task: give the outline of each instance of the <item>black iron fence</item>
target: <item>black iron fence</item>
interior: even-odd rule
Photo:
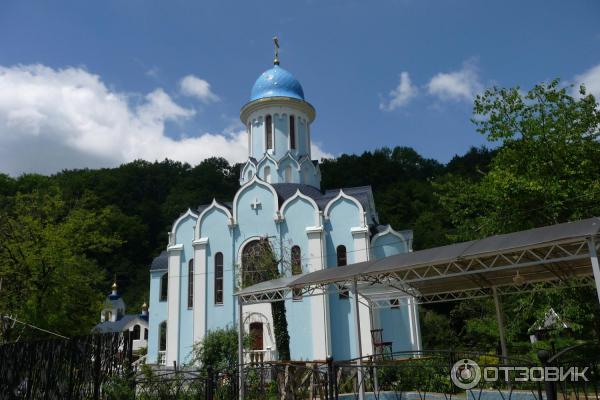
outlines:
[[[553,354],[540,352],[540,360],[508,358],[476,352],[432,351],[394,353],[385,357],[366,357],[355,360],[318,362],[261,362],[244,365],[241,389],[238,366],[215,371],[211,367],[168,369],[164,367],[144,365],[135,367],[132,361],[131,340],[126,332],[118,334],[102,334],[64,340],[54,340],[14,343],[0,346],[0,399],[162,399],[235,400],[243,391],[245,399],[312,400],[347,400],[351,399],[378,400],[451,400],[455,398],[470,400],[583,400],[600,399],[600,350],[598,346],[575,346]],[[564,372],[577,367],[585,375],[585,380],[560,379],[553,381],[543,374],[548,366]],[[528,375],[528,379],[523,379],[524,370]]]
[[[127,376],[131,363],[131,343],[128,332],[85,336],[68,339],[60,339],[18,342],[0,345],[0,399],[100,399],[103,395],[102,388],[112,377]]]

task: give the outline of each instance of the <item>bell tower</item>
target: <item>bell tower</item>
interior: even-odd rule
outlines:
[[[278,38],[274,38],[275,52],[273,67],[262,73],[253,85],[249,102],[241,108],[240,118],[246,127],[248,138],[249,160],[243,168],[239,183],[244,184],[255,175],[270,183],[286,183],[307,184],[316,187],[320,187],[320,174],[317,166],[311,159],[310,125],[314,121],[316,113],[314,107],[305,100],[302,86],[292,74],[280,66]]]

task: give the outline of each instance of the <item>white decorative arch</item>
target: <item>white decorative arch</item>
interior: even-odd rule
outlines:
[[[371,247],[374,247],[377,240],[382,237],[388,235],[392,235],[398,237],[405,245],[407,250],[409,250],[409,239],[404,236],[401,232],[395,230],[388,224],[384,230],[380,232],[373,236],[371,240]]]
[[[311,197],[304,195],[298,188],[294,195],[293,195],[286,200],[284,202],[280,208],[280,213],[283,218],[285,218],[285,211],[288,206],[295,200],[299,198],[307,201],[311,204],[314,209],[315,213],[315,226],[320,226],[319,215],[319,210],[318,206],[314,200]]]
[[[220,211],[224,212],[230,225],[233,220],[232,215],[228,208],[224,206],[219,203],[214,198],[211,204],[201,212],[196,222],[195,229],[195,239],[200,239],[201,235],[200,228],[202,220],[206,215],[209,212],[214,209],[220,210]]]
[[[279,164],[282,165],[283,165],[286,160],[287,162],[287,159],[291,160],[291,162],[295,164],[297,170],[300,170],[301,165],[300,164],[293,156],[290,151],[287,151],[285,155],[279,160]]]
[[[176,231],[176,230],[179,224],[188,217],[198,218],[198,214],[194,213],[191,209],[187,208],[189,209],[177,219],[174,223],[172,227],[171,234],[174,240],[175,237]]]
[[[346,199],[354,203],[358,207],[359,211],[358,215],[359,219],[359,226],[365,226],[364,215],[364,210],[362,205],[355,197],[347,195],[341,188],[337,196],[328,202],[324,210],[324,217],[329,219],[330,210],[333,205],[338,201],[342,199]]]
[[[245,191],[255,184],[263,186],[270,190],[273,195],[275,208],[274,213],[276,217],[279,211],[278,200],[278,196],[273,186],[259,178],[258,175],[255,174],[252,179],[242,186],[237,192],[233,200],[233,213],[232,211],[233,219],[233,224],[236,224],[238,219],[238,204],[239,196]]]
[[[275,158],[274,158],[267,152],[266,151],[262,158],[258,161],[256,165],[257,171],[260,169],[263,164],[264,163],[268,160],[272,161],[274,163],[275,169],[278,169],[279,168],[279,164]]]

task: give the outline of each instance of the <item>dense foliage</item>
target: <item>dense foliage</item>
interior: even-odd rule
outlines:
[[[413,229],[417,249],[592,216],[600,214],[600,145],[598,141],[600,114],[597,101],[583,89],[575,96],[556,80],[524,92],[518,88],[491,88],[475,99],[473,121],[480,133],[486,136],[494,149],[474,148],[444,164],[421,156],[413,149],[404,147],[386,148],[322,161],[322,189],[366,185],[372,185],[381,222],[390,224],[398,229]],[[179,214],[215,198],[230,202],[238,187],[239,165],[233,166],[221,158],[211,158],[196,166],[171,161],[155,162],[136,161],[111,169],[65,171],[51,176],[25,175],[16,178],[0,175],[0,241],[0,292],[0,312],[17,315],[41,326],[69,333],[88,329],[97,317],[97,301],[109,290],[111,277],[116,274],[128,305],[135,309],[148,298],[148,265],[165,246],[169,226]],[[509,341],[515,346],[527,343],[529,327],[551,307],[571,323],[574,337],[600,337],[600,319],[593,289],[570,289],[562,292],[544,290],[504,299]],[[485,301],[452,303],[421,309],[423,339],[426,347],[474,347],[492,349],[497,347],[497,328],[491,302]],[[55,278],[44,280],[45,266],[50,261]],[[18,258],[8,253],[16,246],[27,250]],[[83,297],[91,300],[76,305],[70,299]]]

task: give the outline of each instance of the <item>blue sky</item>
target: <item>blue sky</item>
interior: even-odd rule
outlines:
[[[247,1],[231,2],[151,1],[53,2],[5,1],[0,4],[0,171],[15,174],[34,171],[48,173],[64,168],[110,166],[136,158],[159,159],[166,157],[196,163],[208,155],[221,155],[238,162],[246,156],[238,115],[240,107],[247,101],[253,81],[272,64],[272,35],[280,36],[282,65],[301,81],[308,101],[318,110],[312,131],[318,154],[356,153],[384,146],[412,146],[423,155],[443,161],[485,142],[470,123],[473,95],[491,85],[529,87],[538,82],[558,77],[569,82],[584,81],[600,95],[600,2],[594,1],[402,1]],[[186,76],[189,87],[181,84]]]

